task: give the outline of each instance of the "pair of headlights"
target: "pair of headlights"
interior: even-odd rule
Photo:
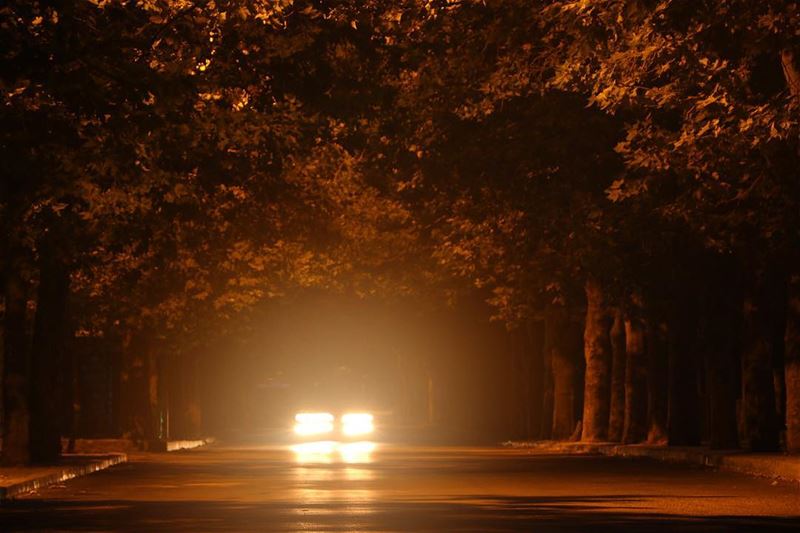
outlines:
[[[334,432],[335,418],[331,413],[300,413],[295,416],[295,421],[294,432],[300,436],[322,435]],[[342,434],[349,436],[367,435],[374,431],[373,415],[368,413],[348,413],[341,416],[340,421]]]

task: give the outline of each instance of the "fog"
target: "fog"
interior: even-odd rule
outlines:
[[[204,392],[206,422],[218,432],[246,435],[289,429],[295,412],[313,410],[337,412],[364,410],[377,413],[384,431],[394,437],[457,439],[490,439],[507,431],[511,419],[510,408],[511,395],[508,385],[511,370],[507,338],[501,327],[487,322],[483,306],[479,304],[421,312],[419,302],[388,302],[315,293],[288,300],[263,311],[248,336],[231,338],[208,351],[204,367],[208,386]]]

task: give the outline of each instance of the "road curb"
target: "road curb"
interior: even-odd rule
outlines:
[[[157,440],[147,442],[146,451],[153,452],[170,452],[193,449],[211,444],[216,440],[213,438],[204,438],[206,439],[186,440],[171,440],[167,441]]]
[[[101,457],[93,455],[88,463],[62,466],[59,471],[0,487],[0,502],[57,483],[102,470],[127,461],[127,454],[109,454]],[[76,455],[69,458],[78,458]]]
[[[669,463],[695,465],[771,479],[800,483],[800,456],[793,456],[775,453],[750,453],[739,450],[709,450],[704,448],[637,445],[624,445],[609,443],[594,443],[539,441],[528,442],[524,441],[510,441],[503,444],[510,447],[531,449],[543,453],[562,453],[578,455],[593,454],[628,458],[635,457],[648,458]]]

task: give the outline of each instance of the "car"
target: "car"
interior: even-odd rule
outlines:
[[[306,411],[295,414],[293,431],[295,442],[291,447],[295,454],[296,461],[300,463],[330,463],[337,459],[346,464],[371,462],[371,455],[378,445],[370,440],[375,431],[374,417],[371,413],[360,411],[349,411],[337,416],[329,412],[321,411]]]
[[[355,441],[369,438],[375,432],[374,418],[373,414],[366,412],[345,412],[338,416],[328,412],[305,412],[295,414],[293,431],[297,440],[306,442],[324,440]]]

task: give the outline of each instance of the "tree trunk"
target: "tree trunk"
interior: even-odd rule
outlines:
[[[67,453],[75,453],[75,448],[76,440],[78,436],[78,425],[80,418],[81,404],[79,371],[75,343],[70,341],[66,349],[67,353],[63,360],[64,364],[62,372],[62,377],[64,380],[64,385],[62,393],[63,402],[62,411],[63,423],[62,428],[62,435],[68,438]]]
[[[693,302],[682,302],[681,308],[671,318],[669,330],[668,357],[668,378],[669,382],[668,403],[668,444],[674,446],[694,446],[700,444],[701,436],[700,400],[698,390],[698,369],[696,363],[697,340],[696,331],[696,318],[691,310],[695,308]]]
[[[612,350],[609,334],[611,322],[603,291],[599,284],[593,280],[588,280],[586,284],[587,307],[584,336],[584,353],[586,362],[583,417],[582,424],[582,440],[592,442],[607,440],[610,414],[610,395]]]
[[[667,444],[668,392],[668,366],[667,343],[668,330],[665,323],[659,322],[647,331],[648,360],[647,381],[648,400],[647,405],[647,417],[648,423],[647,442],[651,444]]]
[[[646,439],[647,435],[648,394],[647,389],[647,378],[648,358],[646,338],[647,329],[644,321],[640,314],[641,309],[636,309],[626,318],[625,323],[626,358],[625,379],[625,410],[622,443],[627,444],[640,443]]]
[[[776,276],[762,271],[757,273],[748,287],[748,291],[745,295],[743,308],[742,377],[742,397],[741,410],[743,447],[755,451],[774,451],[778,449],[779,436],[778,418],[775,408],[775,385],[773,381],[773,361],[775,348],[774,327],[776,300],[783,298],[779,291],[780,283]]]
[[[514,439],[524,439],[526,432],[526,421],[529,416],[527,398],[527,370],[524,358],[521,332],[517,329],[506,331],[509,359],[509,373],[507,382],[510,386],[511,404],[511,430]]]
[[[744,299],[743,311],[742,382],[742,395],[741,412],[744,447],[754,451],[774,451],[778,449],[779,439],[779,430],[777,414],[775,408],[775,392],[773,378],[773,360],[776,347],[774,337],[775,301],[780,295],[776,294],[777,282],[776,277],[762,271],[755,273],[755,278],[749,286]]]
[[[162,371],[164,362],[158,358],[154,342],[148,346],[147,357],[148,406],[149,410],[150,430],[150,440],[160,441],[168,439],[168,420],[165,419],[165,410],[162,401],[164,397],[164,387],[166,382]]]
[[[772,327],[770,334],[773,343],[772,358],[772,373],[776,419],[779,435],[779,444],[785,443],[787,397],[786,393],[785,370],[785,338],[788,298],[786,297],[788,289],[787,276],[781,272],[778,283],[774,290],[773,303],[770,323]]]
[[[436,389],[433,375],[430,369],[427,374],[427,402],[426,406],[427,420],[427,424],[431,426],[436,425],[439,419],[438,412],[438,405],[436,401]]]
[[[526,342],[528,356],[531,362],[528,377],[530,381],[529,396],[527,400],[530,406],[530,416],[528,422],[528,433],[527,438],[534,439],[540,438],[543,416],[542,410],[544,405],[543,401],[544,387],[544,324],[542,320],[530,321],[526,324],[526,331],[527,335]]]
[[[120,377],[120,415],[123,435],[144,446],[149,442],[158,438],[158,377],[153,350],[152,341],[140,332],[129,332],[124,335],[122,350],[122,371]]]
[[[542,390],[541,413],[541,420],[539,432],[539,438],[544,439],[551,439],[553,426],[555,405],[554,396],[553,352],[550,348],[551,340],[553,336],[552,311],[548,311],[543,324],[542,359]]]
[[[623,435],[625,416],[625,397],[626,353],[625,320],[621,310],[617,309],[614,314],[614,318],[610,333],[612,356],[611,390],[608,440],[612,442],[621,442]]]
[[[786,402],[786,442],[787,450],[791,453],[800,453],[800,275],[793,275],[790,281],[789,288],[789,301],[786,320],[784,364],[785,363]]]
[[[58,258],[54,243],[45,241],[40,248],[40,279],[37,298],[37,306],[31,354],[31,459],[38,463],[48,463],[56,461],[60,455],[61,445],[61,426],[62,414],[59,403],[62,398],[60,372],[64,368],[65,348],[68,330],[66,312],[69,289],[69,273],[62,261]]]
[[[17,251],[9,252],[3,284],[5,305],[4,332],[3,392],[3,463],[7,465],[24,465],[30,463],[30,433],[29,374],[30,368],[28,342],[26,331],[26,294],[25,283],[20,274],[22,263]]]
[[[784,341],[784,376],[786,405],[785,409],[786,431],[786,446],[788,451],[794,453],[800,453],[800,275],[794,273],[789,282],[788,291],[789,295],[786,313],[786,327]],[[800,65],[798,65],[798,55],[795,49],[788,48],[781,51],[781,62],[786,82],[792,96],[796,101],[800,96]],[[797,152],[800,153],[800,145]]]
[[[551,439],[565,439],[571,436],[575,428],[577,421],[575,415],[578,401],[577,390],[577,380],[578,374],[576,356],[573,349],[575,342],[570,342],[571,327],[564,311],[554,311],[549,314],[545,324],[546,345],[546,352],[552,366],[553,388],[553,409]]]

